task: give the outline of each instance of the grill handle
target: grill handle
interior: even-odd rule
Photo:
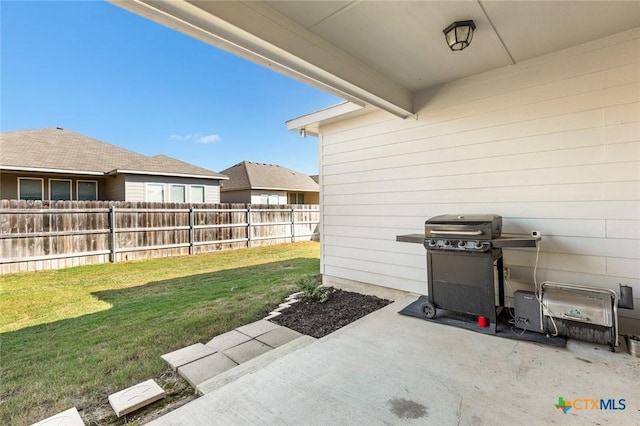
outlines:
[[[483,234],[483,231],[479,230],[471,231],[453,231],[441,230],[443,231],[435,230],[430,230],[430,233],[436,235],[461,235],[474,236],[478,236]]]
[[[583,322],[590,323],[592,322],[590,318],[586,317],[581,317],[581,316],[568,313],[562,313],[561,316],[565,319]]]

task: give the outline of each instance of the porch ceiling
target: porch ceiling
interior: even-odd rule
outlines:
[[[430,87],[529,59],[640,26],[640,1],[496,1],[492,0],[440,1],[199,1],[110,0],[115,4],[209,43],[299,79],[361,105],[370,104],[402,117],[413,114],[413,94]],[[477,27],[471,46],[460,52],[451,52],[446,45],[442,30],[453,21],[473,19]]]

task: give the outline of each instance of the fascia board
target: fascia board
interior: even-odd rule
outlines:
[[[305,128],[308,132],[310,134],[317,136],[319,125],[324,121],[334,119],[353,112],[362,110],[364,107],[360,105],[349,102],[344,102],[339,104],[289,120],[286,123],[288,130],[295,130]]]
[[[290,188],[269,187],[253,187],[252,190],[259,190],[290,191],[311,192],[319,192],[319,188],[318,190],[306,189],[293,188],[289,187]]]
[[[50,168],[28,167],[12,166],[0,165],[0,170],[3,170],[15,172],[47,173],[81,175],[99,176],[103,176],[106,174],[103,172],[89,171],[84,170],[64,169]]]
[[[151,171],[129,170],[121,169],[117,169],[108,173],[109,175],[120,174],[126,174],[147,175],[158,176],[177,177],[194,178],[212,180],[227,180],[230,178],[226,176],[211,176],[192,174],[184,173],[186,174],[178,173],[155,172]]]

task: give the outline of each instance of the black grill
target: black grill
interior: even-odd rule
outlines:
[[[429,302],[422,307],[425,317],[435,318],[436,310],[440,309],[487,318],[491,332],[496,332],[496,302],[495,291],[496,273],[498,284],[498,306],[504,306],[503,273],[502,250],[496,242],[501,237],[502,219],[500,215],[444,215],[431,218],[425,222],[425,234],[424,245],[427,250],[428,288]]]

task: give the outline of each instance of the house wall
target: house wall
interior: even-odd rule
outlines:
[[[321,127],[322,219],[322,270],[327,284],[364,283],[423,294],[427,294],[425,250],[421,245],[395,242],[396,234],[423,233],[424,220],[432,216],[450,213],[495,213],[503,216],[503,233],[529,234],[532,229],[542,233],[536,281],[548,280],[618,289],[619,282],[634,287],[635,311],[619,310],[620,318],[640,318],[640,28],[442,86],[417,95],[417,119],[402,120],[380,111]],[[504,260],[511,273],[511,288],[533,288],[536,249],[504,249]]]
[[[265,204],[263,196],[266,194],[269,198],[269,202],[266,204],[276,204],[283,205],[288,203],[286,191],[266,190],[251,190],[251,204]],[[275,197],[277,197],[277,203],[273,202]]]
[[[71,180],[71,193],[73,201],[77,199],[77,181],[96,181],[98,184],[98,200],[104,200],[109,198],[106,198],[108,184],[105,178],[88,175],[89,176],[83,176],[63,174],[56,175],[54,174],[42,174],[30,172],[26,173],[12,172],[0,172],[0,199],[10,200],[11,199],[18,199],[18,178],[38,178],[43,179],[44,187],[43,196],[44,200],[49,200],[49,179]]]
[[[169,177],[159,176],[135,175],[125,175],[125,185],[126,201],[145,201],[145,193],[146,183],[160,183],[165,184],[165,202],[171,201],[166,198],[169,193],[169,184],[200,185],[205,185],[205,203],[220,203],[220,186],[218,180],[214,180],[190,178]]]
[[[319,192],[314,192],[296,191],[292,191],[290,192],[300,193],[304,194],[304,199],[305,203],[303,204],[319,204]]]
[[[240,191],[231,191],[221,192],[221,200],[225,203],[241,203],[262,204],[263,200],[262,195],[265,194],[278,196],[278,204],[289,204],[289,198],[288,196],[289,192],[285,191],[259,190],[249,191],[251,190],[244,190]],[[303,193],[305,204],[319,204],[319,192],[294,191],[297,193]]]
[[[251,190],[240,190],[238,191],[229,191],[221,192],[220,196],[221,198],[221,202],[226,203],[251,203]]]
[[[121,201],[125,201],[126,197],[125,190],[126,181],[125,176],[121,175],[115,175],[117,176],[112,176],[107,179],[105,189],[105,200]]]

